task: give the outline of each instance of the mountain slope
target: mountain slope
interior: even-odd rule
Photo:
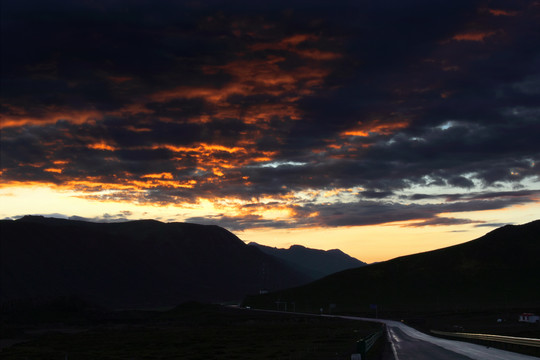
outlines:
[[[320,308],[328,309],[329,304],[335,304],[335,311],[369,313],[374,304],[387,311],[442,311],[466,309],[504,308],[524,306],[538,307],[540,296],[538,281],[540,277],[540,220],[528,224],[517,226],[506,226],[493,231],[478,239],[462,244],[434,251],[407,256],[334,274],[304,286],[261,296],[247,298],[245,304],[250,306],[275,308],[275,300],[295,302],[298,311],[316,311]]]
[[[252,242],[248,245],[255,246],[265,253],[274,256],[283,260],[292,267],[308,275],[313,281],[333,273],[348,269],[366,265],[367,264],[348,255],[337,249],[329,250],[328,251],[308,248],[298,245],[294,245],[287,249],[283,249],[266,246]]]
[[[17,221],[1,220],[0,263],[1,301],[25,298],[50,298],[60,296],[76,296],[99,304],[114,307],[172,306],[187,300],[210,301],[222,301],[240,299],[250,293],[257,293],[263,287],[272,289],[289,287],[305,283],[308,279],[279,261],[253,247],[248,246],[230,232],[220,227],[181,223],[164,223],[148,220],[119,223],[95,223],[38,217],[25,217]]]

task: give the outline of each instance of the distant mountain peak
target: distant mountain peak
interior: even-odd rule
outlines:
[[[46,217],[42,215],[24,215],[24,216],[16,220],[17,221],[42,221],[46,219]]]
[[[327,250],[323,250],[310,248],[300,245],[291,245],[288,249],[272,247],[259,244],[251,241],[248,245],[256,247],[268,254],[276,257],[284,261],[291,266],[296,268],[308,275],[314,280],[326,276],[330,274],[349,269],[366,265],[366,263],[352,257],[337,249]]]

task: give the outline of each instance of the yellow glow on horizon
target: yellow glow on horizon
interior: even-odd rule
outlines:
[[[376,225],[327,228],[320,227],[288,229],[254,228],[241,231],[233,231],[238,237],[247,242],[252,241],[265,245],[283,248],[296,244],[318,249],[339,249],[350,255],[368,263],[387,260],[400,256],[442,248],[475,239],[501,225],[509,223],[522,224],[538,219],[540,212],[540,201],[532,204],[511,207],[504,209],[457,213],[439,214],[441,218],[471,219],[477,223],[454,225],[439,225],[416,227],[410,226],[421,221],[417,220]],[[94,193],[38,185],[26,186],[4,185],[0,189],[0,218],[10,218],[23,215],[76,216],[92,219],[102,219],[106,215],[111,218],[132,220],[141,219],[154,219],[164,222],[183,222],[192,217],[217,218],[223,215],[240,217],[254,215],[266,220],[288,220],[292,214],[290,205],[263,202],[273,200],[269,197],[248,210],[243,206],[254,202],[232,198],[212,199],[197,199],[195,203],[159,204],[106,200],[89,197]],[[102,193],[107,193],[108,189],[103,189]],[[494,226],[478,226],[484,224]]]
[[[141,219],[154,219],[165,222],[182,221],[186,218],[194,216],[206,216],[220,213],[209,200],[201,200],[193,204],[169,205],[127,202],[108,200],[99,200],[90,198],[90,193],[43,186],[13,186],[11,187],[0,187],[0,218],[8,218],[25,215],[46,215],[61,214],[67,216],[77,216],[87,218],[101,218],[104,214],[115,215],[125,215],[126,219],[132,220]]]
[[[445,231],[432,227],[428,228],[404,228],[399,225],[375,225],[371,226],[365,226],[330,228],[298,229],[285,229],[247,230],[235,234],[246,242],[256,242],[264,245],[281,248],[287,248],[295,244],[322,250],[339,249],[351,256],[368,263],[383,261],[406,255],[433,250],[472,240],[484,234],[488,230],[471,231],[456,233]]]
[[[252,229],[234,233],[245,242],[255,242],[272,247],[287,248],[295,244],[324,250],[339,249],[351,256],[368,263],[383,261],[398,257],[437,249],[455,245],[476,239],[504,224],[523,224],[539,219],[540,209],[540,203],[528,204],[504,209],[457,213],[445,214],[440,214],[441,217],[468,218],[488,224],[498,224],[492,227],[475,226],[475,224],[451,225],[437,225],[418,227],[406,226],[417,221],[391,223],[378,225],[331,228],[289,229]]]

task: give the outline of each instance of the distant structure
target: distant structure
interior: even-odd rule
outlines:
[[[535,323],[539,323],[540,321],[540,316],[532,313],[522,313],[519,318],[519,322]]]

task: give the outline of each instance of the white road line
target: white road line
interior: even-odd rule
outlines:
[[[399,360],[395,346],[394,341],[400,342],[399,341],[392,330],[392,329],[387,328],[388,339],[390,343],[391,347],[394,357],[395,360]]]

